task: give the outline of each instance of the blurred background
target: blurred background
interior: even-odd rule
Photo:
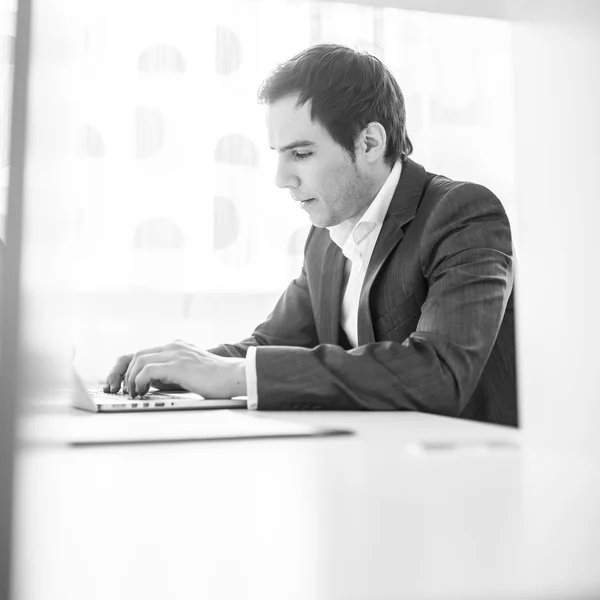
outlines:
[[[502,199],[516,234],[518,225],[514,203],[510,23],[498,19],[424,12],[345,3],[286,0],[227,0],[215,3],[178,0],[85,2],[69,3],[55,25],[68,33],[68,49],[62,40],[63,97],[70,99],[74,130],[69,132],[73,176],[67,214],[49,216],[56,229],[74,233],[65,240],[74,258],[57,277],[66,279],[73,294],[68,298],[76,365],[89,384],[103,379],[117,355],[183,337],[205,347],[243,339],[266,317],[289,281],[299,273],[305,238],[309,228],[308,218],[274,182],[276,159],[267,142],[263,108],[255,101],[258,85],[276,65],[312,43],[337,42],[375,54],[393,71],[406,98],[408,131],[415,149],[413,157],[430,171],[485,184]],[[7,149],[16,1],[3,1],[0,16],[0,219],[4,220],[9,165]],[[57,30],[38,26],[33,38],[33,65],[43,63]],[[33,113],[53,120],[44,107],[47,94],[31,95]]]
[[[600,586],[596,558],[600,553],[600,435],[600,382],[598,358],[600,287],[597,283],[597,224],[600,220],[600,118],[600,4],[595,0],[366,0],[359,5],[341,2],[240,0],[209,3],[157,0],[140,2],[34,1],[24,211],[22,318],[30,379],[45,388],[44,369],[53,384],[58,378],[53,360],[67,378],[74,349],[77,367],[89,383],[103,379],[118,354],[184,337],[204,346],[242,339],[265,317],[286,285],[299,272],[308,219],[274,183],[275,157],[267,147],[263,108],[256,103],[256,89],[277,63],[314,42],[339,42],[377,54],[393,71],[406,96],[409,134],[415,146],[414,158],[433,172],[486,184],[502,199],[511,220],[517,251],[517,343],[521,452],[516,469],[506,471],[513,493],[524,509],[506,526],[521,535],[510,556],[522,563],[526,577],[517,597],[573,597],[597,597]],[[16,0],[0,0],[0,235],[4,237],[9,160],[10,90],[13,76]],[[496,566],[496,554],[482,555],[483,563]],[[45,585],[32,575],[32,585]]]

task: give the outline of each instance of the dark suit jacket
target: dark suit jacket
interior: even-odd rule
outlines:
[[[307,238],[303,268],[298,278],[289,285],[269,317],[242,343],[217,347],[211,351],[226,356],[245,356],[249,345],[257,346],[258,409],[393,410],[414,410],[517,426],[513,291],[513,252],[509,222],[501,202],[485,187],[427,173],[423,167],[409,159],[405,164],[371,258],[360,297],[358,315],[358,347],[350,350],[339,324],[344,255],[325,229],[312,228]]]

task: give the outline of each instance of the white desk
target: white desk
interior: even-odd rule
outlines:
[[[600,591],[600,475],[590,467],[522,456],[520,450],[438,452],[422,455],[409,454],[410,442],[425,439],[519,439],[515,430],[414,413],[260,413],[255,415],[354,429],[358,435],[347,437],[288,439],[30,450],[22,453],[19,463],[17,533],[18,600],[250,599],[316,599],[584,597]]]

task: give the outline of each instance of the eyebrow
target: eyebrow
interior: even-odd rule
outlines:
[[[298,140],[284,146],[279,149],[279,152],[283,152],[300,147],[311,147],[315,145],[315,143],[307,140]],[[273,146],[269,146],[274,150],[275,149]]]

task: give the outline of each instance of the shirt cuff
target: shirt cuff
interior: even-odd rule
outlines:
[[[246,358],[246,366],[245,370],[246,374],[247,398],[247,408],[250,410],[257,410],[258,406],[257,378],[256,359],[256,346],[250,346],[247,351]]]

